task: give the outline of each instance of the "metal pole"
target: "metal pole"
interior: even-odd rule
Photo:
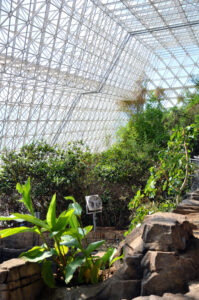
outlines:
[[[95,233],[96,230],[96,213],[94,211],[93,216],[93,229]]]

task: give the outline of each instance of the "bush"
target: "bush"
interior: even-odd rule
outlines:
[[[129,208],[134,212],[130,226],[130,230],[140,223],[141,223],[145,215],[158,211],[167,211],[173,208],[178,204],[180,199],[190,187],[191,179],[190,175],[194,175],[195,168],[190,159],[191,157],[191,152],[194,140],[197,139],[199,132],[199,127],[195,124],[190,125],[185,128],[174,128],[166,149],[159,152],[158,161],[155,166],[150,168],[150,172],[151,174],[144,189],[144,190],[139,189],[136,194],[129,204]]]
[[[83,152],[81,144],[69,144],[65,150],[61,150],[60,148],[51,146],[44,142],[38,142],[22,147],[19,152],[14,151],[8,152],[2,155],[2,167],[0,177],[0,196],[1,210],[8,213],[12,210],[25,211],[17,200],[17,195],[15,191],[16,182],[25,182],[30,176],[33,184],[32,199],[37,211],[40,211],[43,216],[46,212],[52,194],[56,193],[60,211],[64,209],[65,203],[63,200],[64,195],[69,194],[76,196],[80,202],[84,201],[83,196],[85,192],[83,183],[86,172],[89,159],[89,152]]]

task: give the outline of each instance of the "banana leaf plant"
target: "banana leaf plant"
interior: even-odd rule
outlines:
[[[45,221],[37,218],[31,200],[31,192],[30,177],[24,185],[17,184],[16,188],[22,197],[19,201],[25,205],[29,213],[25,214],[14,213],[8,217],[0,216],[0,221],[6,221],[27,222],[32,226],[19,226],[17,227],[4,229],[0,231],[0,238],[5,238],[17,234],[25,232],[32,232],[39,235],[43,243],[44,244],[35,246],[26,252],[21,253],[20,257],[21,257],[30,262],[41,263],[41,272],[45,283],[51,288],[55,287],[55,274],[53,274],[53,265],[56,264],[57,268],[57,277],[64,279],[65,283],[68,284],[74,276],[77,280],[77,283],[97,283],[100,279],[100,273],[108,264],[109,269],[113,262],[123,257],[114,257],[116,249],[110,247],[107,251],[101,258],[93,255],[93,251],[103,245],[105,241],[103,240],[88,244],[86,236],[92,230],[92,226],[83,227],[81,220],[81,216],[82,210],[81,206],[77,203],[73,197],[65,197],[66,200],[71,200],[67,210],[64,211],[56,218],[56,194],[54,194],[48,208]],[[52,245],[51,240],[53,240],[53,248]]]

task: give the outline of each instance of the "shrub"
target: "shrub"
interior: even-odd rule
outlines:
[[[2,155],[2,167],[0,177],[0,198],[1,210],[7,213],[12,209],[20,211],[24,211],[24,208],[18,203],[15,188],[17,182],[25,182],[30,175],[33,184],[32,195],[32,199],[37,211],[40,211],[44,216],[45,214],[52,194],[56,193],[60,211],[65,208],[64,195],[71,194],[78,198],[78,202],[83,202],[84,188],[84,179],[87,168],[87,161],[89,161],[89,152],[83,152],[81,144],[69,144],[66,150],[62,150],[57,147],[52,147],[44,142],[38,142],[22,147],[19,152],[14,151],[8,152]]]
[[[145,215],[152,213],[158,210],[163,211],[167,211],[173,209],[178,204],[181,197],[190,187],[191,179],[190,175],[193,175],[195,170],[194,166],[190,160],[190,156],[194,140],[198,138],[199,128],[195,123],[190,126],[185,127],[187,128],[174,129],[166,148],[160,152],[158,157],[159,159],[157,164],[149,169],[151,174],[143,191],[139,189],[136,195],[129,203],[129,207],[134,213],[130,226],[130,230],[139,223],[141,223]]]

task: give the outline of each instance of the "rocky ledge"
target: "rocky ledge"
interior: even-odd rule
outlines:
[[[186,216],[173,213],[157,213],[146,217],[142,225],[134,230],[126,238],[119,246],[118,254],[124,252],[124,262],[113,276],[106,281],[93,287],[82,287],[79,289],[68,289],[64,288],[55,290],[53,294],[48,295],[48,299],[59,300],[57,299],[78,300],[84,299],[93,300],[118,300],[125,299],[129,300],[134,299],[138,300],[175,299],[198,299],[190,296],[189,284],[191,281],[199,279],[199,240],[193,236],[193,225],[187,221]],[[199,300],[199,290],[198,295]]]

